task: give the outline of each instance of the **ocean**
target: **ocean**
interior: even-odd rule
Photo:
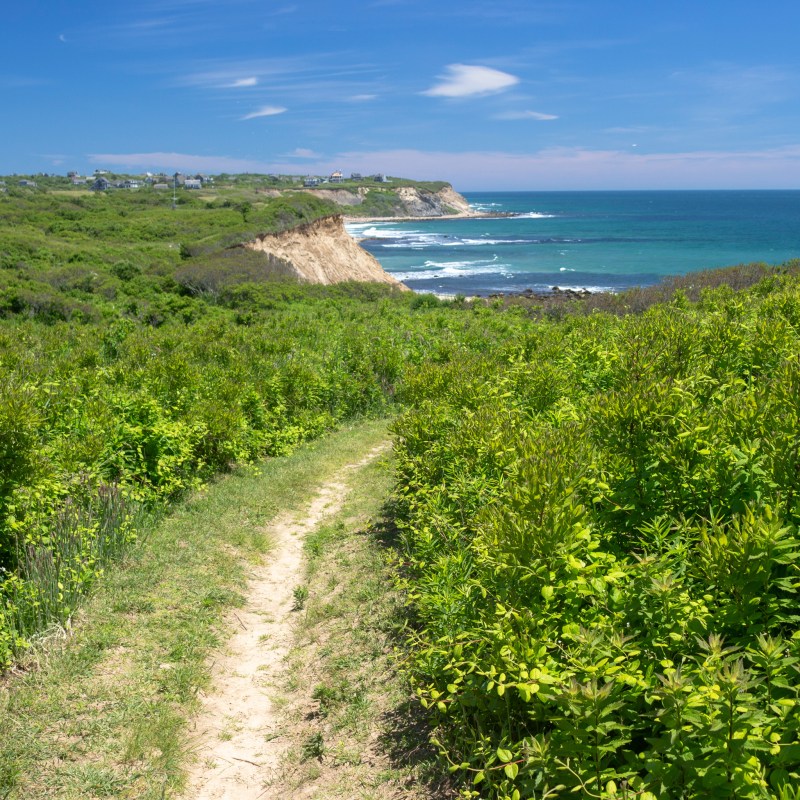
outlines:
[[[553,288],[610,291],[656,283],[666,276],[753,262],[779,264],[800,256],[800,191],[636,191],[464,193],[474,209],[509,216],[401,222],[350,223],[347,227],[390,273],[416,291],[443,294],[486,295],[499,292],[546,291]]]

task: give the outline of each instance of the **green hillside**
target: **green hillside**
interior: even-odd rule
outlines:
[[[372,285],[302,286],[229,245],[258,233],[290,227],[337,210],[305,193],[272,198],[248,189],[210,197],[183,191],[176,206],[155,191],[95,193],[53,187],[9,188],[0,201],[0,667],[9,667],[53,623],[65,624],[104,569],[135,542],[143,517],[163,510],[231,466],[279,456],[351,419],[393,413],[398,486],[390,510],[400,541],[391,545],[395,577],[407,603],[399,657],[461,796],[495,798],[797,798],[800,780],[800,281],[796,262],[774,270],[758,265],[702,275],[615,297],[441,301]]]

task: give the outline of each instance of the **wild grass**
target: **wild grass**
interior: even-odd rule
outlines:
[[[7,677],[0,689],[0,795],[20,799],[115,797],[158,798],[171,795],[180,788],[189,745],[187,721],[197,707],[197,692],[208,684],[210,653],[223,642],[225,614],[241,603],[246,587],[247,565],[268,556],[270,544],[264,528],[279,510],[297,509],[321,481],[385,435],[385,423],[378,421],[350,428],[303,447],[289,457],[269,460],[258,467],[243,468],[213,483],[152,528],[127,554],[122,563],[99,579],[96,593],[77,617],[68,636],[44,641],[29,653],[27,667]]]

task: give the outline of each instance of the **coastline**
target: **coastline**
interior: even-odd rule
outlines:
[[[344,224],[357,224],[362,223],[367,224],[381,222],[399,222],[430,221],[464,219],[487,218],[498,218],[508,216],[504,214],[481,212],[476,212],[472,213],[462,213],[443,215],[380,216],[360,217],[348,215],[343,215]]]
[[[445,215],[406,216],[368,217],[356,217],[348,215],[343,215],[343,222],[345,226],[352,224],[396,223],[423,221],[424,222],[446,220],[485,219],[495,219],[513,216],[513,214],[492,212],[476,212],[472,213],[461,213]],[[371,237],[357,236],[351,233],[352,238],[357,242],[363,242]]]

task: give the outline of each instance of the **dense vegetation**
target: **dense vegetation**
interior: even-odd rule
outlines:
[[[446,360],[462,349],[488,350],[495,336],[508,337],[506,319],[460,319],[431,304],[375,286],[304,287],[281,280],[281,268],[253,252],[229,246],[260,231],[276,230],[329,213],[333,207],[305,193],[254,203],[205,198],[185,192],[175,210],[153,191],[100,194],[12,190],[0,200],[0,445],[0,667],[51,621],[66,622],[106,561],[133,537],[139,512],[179,497],[227,466],[281,453],[349,417],[380,412],[393,400],[396,385],[408,366],[430,359]]]
[[[306,287],[284,281],[280,266],[233,245],[257,233],[289,227],[335,210],[305,192],[271,199],[224,190],[180,196],[178,205],[152,191],[106,194],[10,189],[0,200],[0,667],[8,665],[51,620],[65,623],[108,559],[135,538],[138,514],[174,500],[228,466],[282,453],[349,417],[406,408],[395,428],[399,475],[397,522],[401,537],[400,572],[409,602],[408,671],[436,727],[436,741],[470,796],[493,798],[597,797],[796,798],[800,776],[800,537],[800,283],[796,267],[775,271],[758,267],[676,281],[667,287],[605,298],[442,303],[373,286]]]
[[[598,313],[531,325],[517,340],[500,343],[491,353],[441,365],[426,364],[405,384],[402,400],[410,409],[396,427],[406,579],[416,622],[410,637],[411,671],[418,695],[437,717],[437,740],[454,771],[462,773],[474,797],[544,797],[796,798],[800,768],[800,537],[800,288],[795,277],[770,276],[741,294],[724,287],[704,292],[696,305],[680,294],[640,315],[617,316]]]

